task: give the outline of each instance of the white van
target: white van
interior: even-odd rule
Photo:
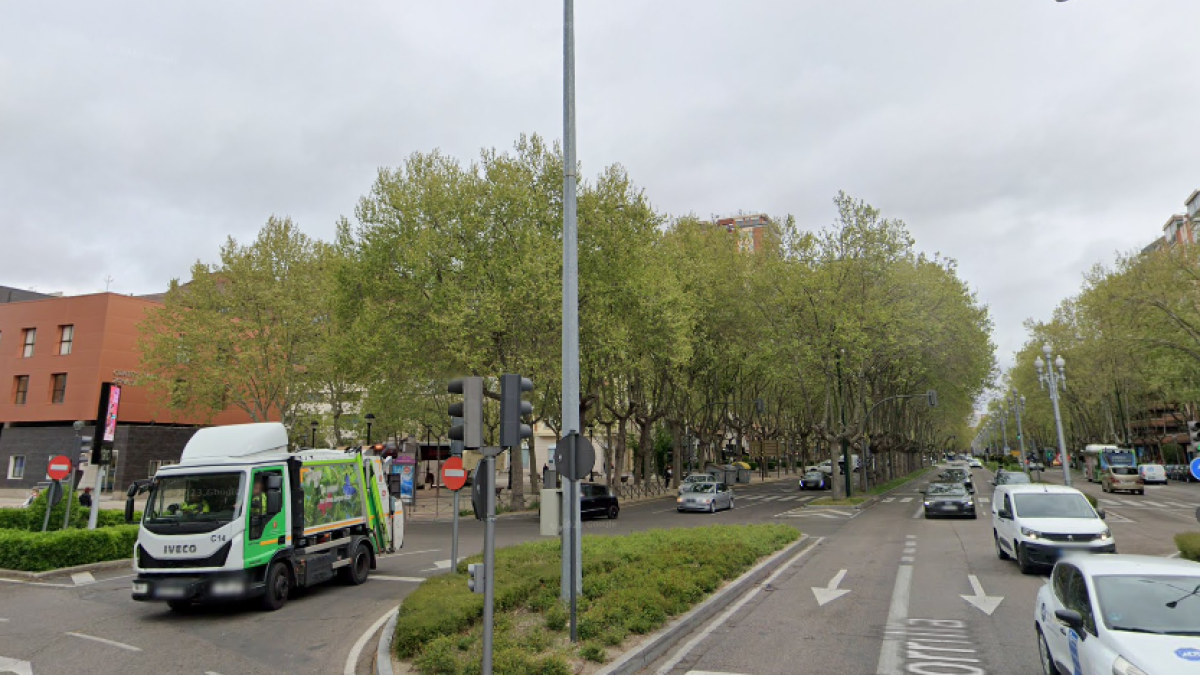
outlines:
[[[1016,559],[1023,573],[1027,574],[1053,566],[1062,555],[1075,552],[1116,553],[1116,548],[1111,531],[1103,522],[1104,512],[1096,510],[1082,493],[1074,488],[1045,484],[1013,484],[997,486],[992,499],[993,516],[992,523],[997,556],[1002,560]]]
[[[1138,467],[1139,473],[1145,484],[1168,484],[1168,479],[1165,467],[1160,464],[1143,464]]]

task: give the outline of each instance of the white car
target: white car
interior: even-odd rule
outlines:
[[[980,469],[984,468],[982,462],[978,459],[972,457],[969,461],[969,467],[973,469]]]
[[[1160,464],[1143,464],[1138,467],[1139,474],[1143,479],[1145,484],[1168,484],[1168,478],[1165,467]]]
[[[1008,484],[997,486],[992,498],[993,517],[992,524],[997,555],[1001,560],[1016,559],[1023,573],[1030,574],[1041,568],[1052,566],[1062,555],[1075,552],[1092,553],[1116,553],[1116,548],[1111,531],[1103,521],[1104,513],[1093,508],[1082,492],[1073,488],[1046,484]]]
[[[1071,556],[1058,561],[1049,580],[1040,588],[1034,610],[1035,632],[1043,675],[1064,673],[1090,675],[1200,675],[1200,563],[1148,556],[1116,555],[1112,556]]]

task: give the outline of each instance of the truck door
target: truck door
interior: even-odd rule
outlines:
[[[286,547],[290,538],[287,520],[287,514],[284,504],[288,503],[287,485],[284,466],[255,468],[252,474],[245,511],[247,520],[245,554],[245,567],[250,568],[269,563],[278,549]]]

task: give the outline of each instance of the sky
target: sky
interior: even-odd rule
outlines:
[[[961,273],[992,311],[1000,364],[1007,365],[1026,338],[1024,319],[1046,319],[1058,301],[1078,291],[1083,271],[1152,241],[1199,183],[1197,151],[1188,145],[1200,106],[1194,27],[1200,24],[1200,3],[1193,0],[847,0],[829,1],[580,0],[576,3],[578,156],[587,175],[620,162],[663,213],[707,216],[742,211],[792,215],[811,230],[833,222],[832,198],[842,189],[905,221],[921,249],[956,258]],[[249,242],[270,215],[290,215],[308,234],[329,239],[338,216],[349,216],[381,167],[398,165],[411,153],[436,149],[470,162],[483,147],[509,148],[522,132],[562,138],[562,3],[548,0],[429,2],[133,2],[77,0],[45,3],[0,1],[0,284],[43,291],[96,292],[151,293],[188,274],[195,260],[214,262],[226,236]]]

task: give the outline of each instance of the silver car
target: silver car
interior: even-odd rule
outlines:
[[[684,486],[684,490],[677,499],[677,510],[681,512],[686,511],[705,511],[713,513],[721,509],[733,509],[734,499],[733,493],[728,486],[722,483],[707,482],[705,483],[694,483]]]

